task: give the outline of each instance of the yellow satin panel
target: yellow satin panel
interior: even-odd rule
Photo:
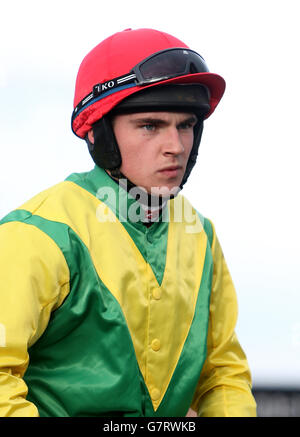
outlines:
[[[149,333],[146,382],[151,396],[154,409],[157,409],[167,388],[179,359],[193,319],[200,285],[206,252],[207,238],[199,218],[195,210],[192,210],[190,204],[185,201],[183,206],[183,197],[179,196],[170,203],[170,220],[165,271],[161,287],[151,282],[153,275],[149,275],[150,290],[149,313]],[[184,212],[186,209],[192,214],[195,224],[191,226],[190,220],[186,221]],[[151,339],[158,339],[161,345],[158,351],[151,345]],[[176,210],[183,211],[182,222],[176,222]],[[156,286],[162,295],[160,300],[153,299],[153,292],[156,292]],[[160,392],[160,397],[156,401],[151,395]]]
[[[52,310],[59,306],[69,291],[69,270],[64,257],[60,250],[50,237],[35,227],[25,223],[12,222],[1,225],[0,232],[0,264],[10,266],[7,270],[3,269],[0,278],[0,320],[3,333],[5,329],[5,341],[0,348],[0,417],[12,416],[38,416],[37,408],[25,398],[27,394],[27,387],[22,378],[27,368],[29,359],[27,349],[31,345],[41,336],[47,326]]]
[[[210,317],[207,340],[207,356],[195,394],[192,407],[202,417],[256,417],[256,403],[251,391],[251,375],[245,354],[236,336],[235,329],[238,313],[237,299],[235,289],[218,239],[213,225],[213,236],[212,251],[214,266],[210,306]]]
[[[161,287],[158,283],[151,267],[144,259],[124,227],[107,207],[87,191],[70,181],[66,181],[37,196],[21,207],[47,219],[65,223],[77,233],[89,250],[98,275],[120,304],[127,322],[134,346],[138,363],[151,397],[154,409],[157,409],[166,391],[178,361],[194,315],[195,306],[200,285],[206,250],[207,238],[195,210],[192,218],[197,226],[191,228],[190,215],[183,214],[183,223],[177,222],[176,209],[174,205],[183,200],[181,196],[170,202],[170,216],[173,217],[169,226],[168,244],[165,270]]]

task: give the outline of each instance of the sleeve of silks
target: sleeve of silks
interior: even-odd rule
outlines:
[[[236,292],[219,242],[213,226],[212,254],[214,265],[210,305],[210,313],[207,342],[207,355],[193,401],[192,407],[200,417],[256,417],[256,403],[251,391],[251,377],[247,359],[238,341],[235,331],[238,310]]]
[[[69,271],[63,254],[51,238],[46,234],[34,226],[20,222],[10,222],[0,225],[0,417],[34,417],[39,416],[38,408],[26,399],[28,388],[23,379],[29,362],[28,350],[42,334],[46,328],[52,311],[61,304],[69,289]]]

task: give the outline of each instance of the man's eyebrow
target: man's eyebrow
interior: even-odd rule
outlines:
[[[180,122],[179,121],[179,125],[187,123],[197,123],[198,119],[199,118],[195,115],[192,115],[188,117]]]
[[[167,124],[168,122],[160,118],[152,117],[141,117],[143,118],[139,118],[131,120],[131,124],[132,123],[138,124],[141,123],[148,124],[146,123],[153,124]]]
[[[142,118],[138,118],[131,120],[131,123],[138,124],[142,123],[147,124],[147,123],[151,124],[155,124],[166,125],[170,122],[163,119],[155,117],[140,117]],[[198,119],[196,115],[191,115],[179,122],[178,125],[189,123],[197,123]]]

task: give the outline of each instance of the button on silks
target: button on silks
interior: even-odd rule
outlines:
[[[151,390],[151,394],[150,394],[153,401],[157,401],[160,397],[160,391],[156,388],[155,388]]]
[[[155,288],[152,293],[153,298],[156,300],[160,300],[161,298],[162,293],[160,288]]]
[[[161,346],[161,344],[159,340],[158,339],[154,339],[151,344],[151,346],[152,350],[157,351],[159,351]]]

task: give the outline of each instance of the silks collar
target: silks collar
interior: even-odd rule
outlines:
[[[133,185],[126,179],[115,180],[103,169],[95,165],[93,170],[85,174],[85,188],[93,194],[110,208],[121,222],[128,221],[136,226],[144,228],[146,223],[152,223],[151,227],[157,223],[161,222],[163,215],[168,213],[166,207],[168,201],[162,201],[157,197],[145,195],[141,196],[142,192],[140,188]],[[146,198],[148,201],[144,202]]]

